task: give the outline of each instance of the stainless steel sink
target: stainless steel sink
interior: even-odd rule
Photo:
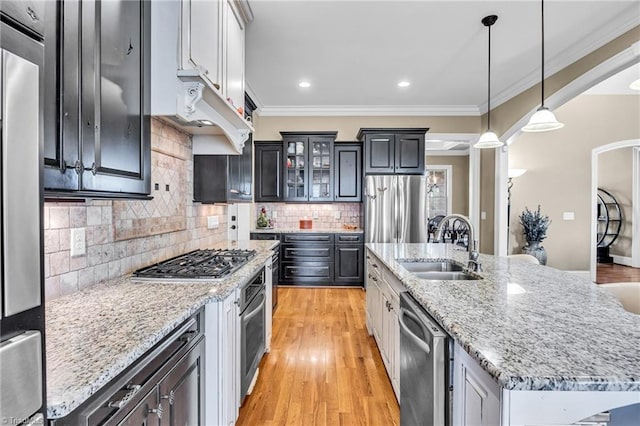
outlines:
[[[439,280],[437,281],[446,280],[479,280],[483,278],[475,274],[463,271],[446,271],[442,272],[438,271],[429,271],[427,272],[417,272],[413,273],[416,277],[421,279],[428,280]]]
[[[403,261],[399,261],[400,265],[404,267],[408,271],[412,273],[431,272],[454,272],[463,271],[462,265],[449,261],[421,261],[417,262]]]

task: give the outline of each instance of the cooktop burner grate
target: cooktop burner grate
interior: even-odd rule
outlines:
[[[175,280],[194,280],[217,279],[222,278],[230,274],[245,264],[256,255],[256,250],[224,249],[207,249],[203,250],[196,250],[138,270],[132,275],[138,279],[149,280],[160,280],[164,279]]]

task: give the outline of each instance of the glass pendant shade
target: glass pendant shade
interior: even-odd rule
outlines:
[[[492,131],[488,130],[480,136],[478,142],[474,146],[474,148],[494,148],[502,146],[503,144],[498,138],[496,134]]]
[[[532,116],[527,124],[522,129],[523,132],[542,132],[554,130],[564,127],[564,124],[558,121],[552,111],[547,108],[543,106],[538,109]]]
[[[544,30],[544,0],[541,0],[541,51],[541,105],[529,120],[528,124],[521,129],[524,132],[543,132],[555,130],[564,127],[564,124],[558,121],[552,111],[545,107],[544,100],[545,89],[544,64],[545,57]]]

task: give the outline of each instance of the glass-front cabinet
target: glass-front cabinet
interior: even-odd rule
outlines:
[[[285,165],[286,175],[284,197],[285,201],[311,201],[324,202],[333,200],[333,148],[336,132],[315,134],[292,132],[282,132],[285,154]]]
[[[297,201],[295,200],[305,201],[308,199],[307,184],[307,169],[306,158],[308,138],[292,138],[285,141],[286,159],[285,167],[286,171],[285,194],[285,199],[291,201]]]

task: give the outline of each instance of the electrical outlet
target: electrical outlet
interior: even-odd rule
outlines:
[[[487,215],[486,211],[481,211],[481,220],[486,220],[487,216]]]
[[[563,212],[563,220],[567,221],[571,221],[575,220],[575,213],[573,212]]]
[[[318,219],[319,217],[319,212],[316,210],[314,210],[313,213],[313,219]]]
[[[217,215],[213,216],[208,216],[207,219],[207,225],[208,229],[215,229],[219,227],[219,219]]]
[[[341,217],[341,213],[340,211],[336,211],[335,213],[334,211],[334,218],[336,219],[340,219]]]
[[[71,229],[70,238],[70,249],[72,257],[84,256],[86,253],[86,238],[85,228],[75,228]]]
[[[275,210],[273,211],[272,212],[272,218],[275,219],[277,218],[277,211]]]

